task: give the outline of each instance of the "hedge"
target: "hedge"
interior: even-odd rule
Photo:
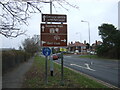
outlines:
[[[19,64],[24,62],[28,60],[31,56],[32,55],[23,51],[17,50],[7,50],[9,51],[5,50],[7,51],[2,51],[2,72],[3,74],[10,70],[10,69],[14,68],[19,65]]]

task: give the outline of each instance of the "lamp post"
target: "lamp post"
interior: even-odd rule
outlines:
[[[81,20],[81,22],[86,22],[88,25],[88,29],[89,41],[89,52],[91,52],[90,45],[90,25],[88,21]]]

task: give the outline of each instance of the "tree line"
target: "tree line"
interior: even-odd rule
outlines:
[[[110,24],[102,24],[102,25],[98,27],[99,32],[99,36],[100,35],[103,42],[101,45],[97,46],[97,55],[101,57],[105,57],[109,58],[120,59],[120,30],[117,30],[117,29],[114,25]]]

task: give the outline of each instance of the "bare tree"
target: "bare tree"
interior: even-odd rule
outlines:
[[[10,1],[3,2],[2,0],[0,2],[0,8],[2,12],[1,14],[0,12],[0,34],[1,34],[8,38],[9,37],[17,37],[17,36],[25,34],[26,30],[22,30],[21,31],[20,26],[24,24],[26,25],[30,24],[28,22],[28,20],[31,16],[32,13],[38,13],[36,12],[42,13],[42,9],[40,8],[42,8],[41,4],[44,3],[50,3],[50,1],[55,2],[57,2],[58,5],[63,8],[67,10],[69,9],[65,8],[65,6],[63,6],[63,3],[72,7],[77,8],[79,8],[75,5],[73,5],[68,2],[65,0],[14,0],[10,2]],[[56,7],[56,6],[53,2],[52,4],[55,9]]]

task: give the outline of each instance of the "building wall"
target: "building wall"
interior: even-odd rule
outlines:
[[[120,31],[120,0],[118,3],[118,28]]]

